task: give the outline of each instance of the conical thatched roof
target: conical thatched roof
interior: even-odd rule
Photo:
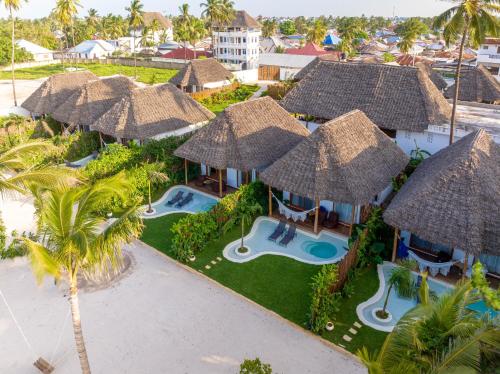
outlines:
[[[430,242],[464,250],[476,254],[483,252],[500,255],[500,148],[483,129],[470,134],[438,152],[427,159],[418,167],[395,197],[384,214],[384,220],[389,224],[403,230],[407,230]]]
[[[193,60],[181,69],[175,76],[170,79],[170,83],[174,84],[174,85],[183,87],[190,86],[202,86],[208,83],[226,81],[231,80],[233,77],[232,73],[216,60],[212,58],[207,59]]]
[[[493,103],[500,102],[500,84],[491,74],[486,68],[480,65],[476,68],[470,68],[462,71],[459,86],[459,100],[473,102],[489,102]],[[454,84],[445,91],[445,96],[448,98],[453,98],[455,90],[455,86]]]
[[[318,64],[322,61],[339,61],[339,56],[336,54],[325,54],[323,55],[317,56],[317,57],[301,69],[294,77],[295,80],[300,80],[302,79],[308,74],[315,69]]]
[[[139,86],[134,84],[132,80],[124,76],[115,76],[109,78],[99,79],[91,81],[85,84],[68,98],[65,102],[56,109],[52,115],[53,118],[61,122],[74,125],[89,126],[95,122],[102,115],[107,111],[123,97],[130,94],[131,91]]]
[[[135,139],[146,139],[208,121],[216,116],[193,99],[171,84],[166,84],[133,90],[130,95],[124,97],[94,123],[91,129],[116,138]]]
[[[21,106],[32,113],[41,114],[52,114],[66,99],[87,82],[97,79],[97,76],[88,71],[78,71],[80,72],[63,73],[50,76],[46,81],[25,100]]]
[[[382,128],[390,130],[404,130],[420,132],[426,129],[430,124],[442,124],[449,121],[451,114],[450,106],[441,93],[430,80],[426,73],[414,67],[406,67],[381,64],[368,64],[320,61],[320,63],[285,96],[281,103],[289,112],[305,114],[324,119],[332,119],[356,109],[362,110],[372,121]]]
[[[201,163],[220,169],[233,168],[244,171],[255,169],[259,170],[271,164],[309,135],[309,131],[305,127],[282,108],[270,97],[266,97],[235,104],[229,107],[208,125],[201,129],[173,153],[177,156],[194,162]]]
[[[426,72],[429,77],[434,84],[439,90],[443,90],[447,88],[447,84],[442,75],[435,71],[429,64],[423,62],[419,62],[414,65]]]
[[[272,186],[301,196],[354,204],[367,204],[379,193],[389,186],[393,177],[397,176],[408,163],[409,157],[361,111],[356,110],[324,124],[280,159],[260,174],[261,180]]]

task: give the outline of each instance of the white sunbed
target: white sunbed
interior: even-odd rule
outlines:
[[[452,265],[458,261],[453,261],[438,263],[426,260],[420,257],[412,251],[410,249],[408,252],[410,258],[416,261],[418,265],[420,272],[423,272],[429,269],[429,273],[434,277],[440,272],[443,276],[447,276],[450,270]]]

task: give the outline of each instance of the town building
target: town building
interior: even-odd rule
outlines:
[[[30,53],[33,57],[33,60],[37,62],[51,61],[54,59],[53,55],[53,51],[31,42],[24,39],[16,40],[16,45]]]
[[[500,38],[486,38],[484,42],[481,45],[477,52],[477,64],[482,65],[486,67],[494,74],[500,76]]]

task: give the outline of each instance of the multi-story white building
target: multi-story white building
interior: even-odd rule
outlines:
[[[492,73],[498,75],[500,78],[500,38],[486,38],[484,42],[480,47],[477,53],[477,64],[483,65],[489,69]]]
[[[150,45],[143,45],[141,41],[143,34],[143,27],[141,27],[136,30],[131,30],[130,35],[132,38],[135,34],[136,40],[136,52],[139,52],[144,49],[149,49],[156,50],[156,47],[160,44],[169,41],[173,41],[173,25],[170,19],[167,18],[159,12],[144,12],[143,15],[144,27],[149,27],[150,29],[147,40]],[[155,22],[157,30],[151,32],[151,29],[154,25]],[[131,52],[133,49],[133,40],[131,42]]]
[[[248,70],[258,68],[259,52],[259,42],[261,34],[261,24],[244,11],[236,11],[234,20],[228,25],[220,26],[214,26],[215,39],[214,54],[217,59],[228,68],[232,70]]]

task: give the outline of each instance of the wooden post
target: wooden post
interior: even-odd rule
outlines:
[[[392,257],[391,261],[394,262],[395,262],[397,254],[398,240],[398,236],[399,232],[398,228],[394,228],[394,235],[393,246]]]
[[[270,184],[268,187],[268,213],[269,217],[272,217],[272,192]]]
[[[352,204],[352,210],[351,219],[351,223],[349,229],[349,238],[352,235],[354,222],[355,218],[356,205]]]
[[[249,184],[249,173],[247,170],[246,172],[245,181],[246,179],[245,183],[248,184]]]
[[[185,185],[189,184],[188,183],[188,160],[186,159],[184,159],[184,163],[185,175]]]
[[[467,251],[465,254],[463,267],[462,272],[462,278],[465,278],[468,266],[468,259],[469,255]]]
[[[219,169],[219,197],[223,198],[222,197],[223,192],[222,189],[223,191],[222,184],[222,169]]]
[[[319,204],[320,204],[319,198],[316,198],[315,202],[316,204],[315,214],[314,227],[314,233],[317,233],[318,231],[319,212],[320,208]]]
[[[101,147],[105,148],[104,147],[104,143],[103,139],[102,134],[103,133],[99,132],[99,136],[100,142]]]

